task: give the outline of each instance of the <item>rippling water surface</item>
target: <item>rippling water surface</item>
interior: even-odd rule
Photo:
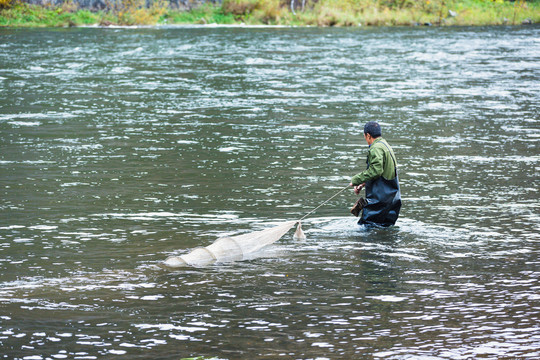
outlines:
[[[539,184],[540,158],[540,27],[349,29],[186,28],[161,29],[0,30],[0,357],[32,359],[177,359],[196,356],[224,359],[407,359],[540,358]],[[357,227],[348,209],[356,199],[352,192],[337,197],[305,221],[306,242],[292,241],[292,233],[245,261],[169,271],[158,266],[167,256],[182,254],[198,245],[206,246],[220,236],[259,230],[283,221],[297,219],[341,189],[365,164],[366,147],[360,124],[370,120],[379,121],[398,158],[404,206],[396,227],[368,232]]]

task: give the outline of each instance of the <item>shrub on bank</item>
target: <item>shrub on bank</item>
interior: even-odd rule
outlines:
[[[290,25],[345,26],[370,25],[381,26],[431,24],[438,25],[468,25],[507,24],[511,18],[516,25],[527,18],[534,22],[540,22],[540,1],[508,0],[291,0],[223,0],[222,11],[226,14],[231,14],[238,21],[250,24],[257,23]]]
[[[534,24],[540,22],[540,0],[527,1],[521,0],[510,1],[506,0],[223,0],[222,5],[206,4],[184,11],[169,9],[167,0],[107,0],[108,7],[107,11],[92,12],[87,10],[81,10],[73,0],[64,1],[60,7],[30,5],[13,0],[0,0],[0,26],[30,27],[45,26],[71,26],[96,24],[107,25],[151,25],[167,23],[172,24],[232,24],[236,23],[282,25],[343,26],[374,25],[379,26],[430,24],[439,25],[475,25],[520,24],[526,19]]]
[[[162,18],[162,23],[177,24],[211,24],[215,23],[220,24],[233,24],[236,22],[234,16],[230,13],[224,13],[221,7],[218,7],[210,5],[203,5],[203,6],[195,8],[189,11],[167,11],[165,15]]]
[[[0,0],[0,9],[6,9],[10,8],[12,4],[12,0]]]
[[[290,14],[283,2],[283,0],[223,0],[221,8],[222,8],[223,13],[233,15],[236,20],[249,24],[267,24],[271,25],[282,24],[290,20]]]
[[[0,25],[3,26],[28,27],[36,27],[43,26],[54,27],[75,25],[76,18],[74,14],[69,12],[64,11],[61,7],[52,8],[48,8],[31,5],[24,3],[16,2],[18,3],[13,3],[9,9],[0,10]],[[93,19],[91,23],[95,23],[95,19]]]

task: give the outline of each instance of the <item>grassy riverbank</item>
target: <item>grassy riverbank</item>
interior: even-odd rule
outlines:
[[[287,25],[300,26],[381,26],[440,25],[444,26],[459,25],[494,25],[532,23],[540,23],[540,0],[528,1],[486,0],[320,0],[316,2],[308,0],[293,0],[293,8],[290,0],[225,0],[219,5],[204,5],[184,11],[168,8],[165,0],[154,0],[149,7],[144,7],[145,0],[122,0],[116,3],[106,11],[93,12],[79,8],[76,4],[68,0],[58,7],[30,5],[13,0],[0,0],[0,26],[19,27],[56,27],[100,25],[104,26],[117,25],[207,24]]]

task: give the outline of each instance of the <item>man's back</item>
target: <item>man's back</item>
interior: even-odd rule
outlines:
[[[381,176],[388,180],[393,180],[396,176],[396,170],[397,164],[395,155],[392,148],[384,138],[380,137],[373,142],[370,148],[369,155],[375,157],[381,157],[381,163],[383,164]]]

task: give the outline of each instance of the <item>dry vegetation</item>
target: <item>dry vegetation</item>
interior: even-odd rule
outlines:
[[[49,26],[72,26],[98,24],[103,26],[112,25],[136,25],[181,24],[185,23],[196,24],[255,24],[306,26],[360,26],[461,25],[492,25],[532,23],[540,23],[540,0],[527,1],[521,0],[512,1],[506,0],[266,0],[223,0],[221,5],[206,4],[184,11],[169,9],[167,0],[155,0],[148,2],[144,0],[108,0],[107,11],[93,12],[79,8],[73,0],[67,0],[59,7],[30,5],[14,0],[0,0],[0,26],[26,27]]]

